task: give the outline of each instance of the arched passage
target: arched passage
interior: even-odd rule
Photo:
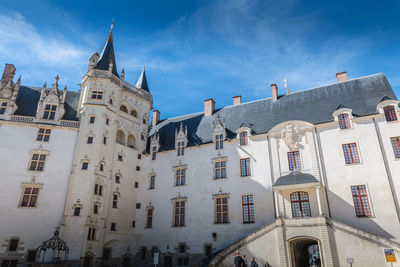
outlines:
[[[135,146],[135,141],[136,143],[134,135],[130,134],[128,137],[128,146],[132,148],[136,147]]]
[[[305,237],[301,237],[303,238],[298,238],[294,240],[290,241],[290,246],[292,266],[295,267],[311,267],[313,263],[315,264],[315,260],[319,259],[321,263],[319,245],[317,240],[311,238]],[[320,262],[320,266],[322,266]]]
[[[122,145],[125,145],[125,135],[123,131],[121,130],[119,130],[117,131],[116,142]]]

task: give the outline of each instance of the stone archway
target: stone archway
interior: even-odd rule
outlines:
[[[290,248],[292,267],[309,267],[313,266],[312,263],[312,258],[314,257],[319,258],[321,254],[320,253],[319,244],[318,240],[312,238],[306,237],[300,237],[302,238],[297,238],[289,242]],[[322,265],[322,258],[321,260],[321,267]]]

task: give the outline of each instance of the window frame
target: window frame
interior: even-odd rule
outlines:
[[[145,228],[152,228],[153,222],[154,211],[154,207],[148,207],[146,210],[146,224]]]
[[[240,146],[243,146],[248,145],[248,131],[241,131],[239,134],[239,142]]]
[[[102,90],[92,90],[91,95],[91,99],[94,100],[101,100],[103,99],[104,91]]]
[[[58,108],[58,106],[57,104],[53,104],[49,103],[50,104],[45,104],[45,106],[42,118],[44,120],[55,120],[55,116]]]
[[[290,202],[292,213],[292,218],[308,218],[312,217],[310,201],[310,198],[308,192],[302,191],[295,191],[289,195]],[[297,204],[298,203],[299,210],[298,211],[300,215],[301,216],[295,216],[295,208],[293,204]],[[293,200],[292,197],[292,196],[297,195],[298,199],[297,200]],[[302,192],[307,198],[308,199],[302,199]],[[308,205],[305,205],[305,203],[308,203]],[[305,215],[303,214],[306,213]]]
[[[43,172],[45,167],[46,160],[48,155],[49,154],[45,152],[35,151],[30,155],[32,155],[29,163],[28,170],[31,171],[38,171]],[[37,156],[37,158],[34,157]]]
[[[41,127],[38,129],[36,141],[43,142],[49,142],[52,129],[50,128]]]
[[[400,159],[400,136],[395,136],[397,137],[390,137],[390,140],[392,147],[395,159]]]
[[[229,218],[229,203],[228,198],[229,200],[229,195],[225,194],[214,195],[214,224],[228,224],[230,223]],[[220,200],[220,203],[218,203],[218,200]],[[223,203],[225,199],[226,203]],[[226,210],[223,210],[225,206]]]
[[[354,185],[350,186],[352,196],[354,205],[354,209],[356,217],[371,217],[373,216],[372,209],[372,205],[371,205],[367,187],[364,183],[364,185]],[[364,193],[361,193],[360,187],[361,188],[363,188]],[[358,198],[359,202],[356,202],[356,198]],[[369,210],[366,213],[365,210]],[[355,190],[356,188],[357,192]],[[359,193],[357,194],[354,193]],[[366,197],[366,202],[365,200]],[[360,206],[357,205],[359,204]]]
[[[2,101],[0,105],[0,115],[3,115],[5,112],[7,108],[8,102],[4,101]]]
[[[352,126],[349,114],[347,113],[342,113],[338,115],[338,119],[339,127],[341,130],[350,129],[352,128]]]
[[[243,220],[243,224],[248,224],[255,223],[255,213],[254,200],[254,196],[251,194],[245,194],[247,195],[242,195],[242,206]],[[246,203],[245,201],[246,199]]]
[[[356,142],[352,142],[354,143],[350,143],[342,144],[342,148],[345,161],[346,166],[347,165],[360,164],[361,162],[361,160],[357,144]],[[355,154],[354,152],[352,148],[356,148],[355,149]],[[354,144],[354,147],[353,146]],[[349,150],[346,150],[347,149]]]
[[[181,186],[186,185],[186,172],[187,168],[185,167],[179,167],[174,169],[175,177],[175,186]]]
[[[385,116],[386,122],[391,122],[398,121],[398,116],[395,105],[387,105],[383,107],[383,112]]]
[[[248,158],[240,158],[240,176],[243,177],[248,177],[252,176],[252,170],[251,161],[250,157],[246,157]]]
[[[226,179],[227,177],[227,160],[225,159],[218,159],[213,162],[213,178],[216,180],[222,179]],[[219,178],[218,176],[219,173]],[[218,165],[220,166],[217,166]],[[223,165],[225,166],[222,166]]]
[[[150,190],[154,190],[155,189],[156,175],[152,174],[154,175],[150,175],[150,183],[149,188]]]
[[[186,205],[187,199],[185,198],[178,198],[173,200],[173,218],[172,227],[183,227],[185,226],[186,216]]]
[[[220,133],[221,134],[216,134],[215,137],[215,149],[218,150],[222,150],[224,147],[224,134]]]
[[[177,156],[183,156],[185,152],[185,141],[178,141],[177,144]]]
[[[300,151],[298,150],[294,151],[291,151],[287,152],[288,164],[289,171],[301,170],[302,168],[301,158]]]

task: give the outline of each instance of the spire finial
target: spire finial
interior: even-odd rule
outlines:
[[[285,78],[284,81],[284,86],[287,91],[287,94],[290,94],[290,90],[287,84],[288,80],[288,78]]]
[[[114,23],[114,19],[113,17],[112,21],[109,33],[107,39],[107,41],[112,41],[113,39],[112,38]]]

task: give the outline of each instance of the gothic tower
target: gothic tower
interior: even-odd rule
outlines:
[[[90,59],[88,70],[82,79],[81,86],[81,93],[78,109],[80,124],[62,225],[62,237],[68,242],[70,249],[70,258],[83,258],[87,261],[93,261],[97,258],[123,258],[130,259],[130,249],[135,246],[135,236],[134,231],[137,190],[141,165],[141,156],[146,147],[149,113],[152,106],[152,97],[149,91],[144,68],[135,87],[126,81],[124,69],[119,75],[117,69],[113,44],[113,24],[101,54],[94,53]]]

